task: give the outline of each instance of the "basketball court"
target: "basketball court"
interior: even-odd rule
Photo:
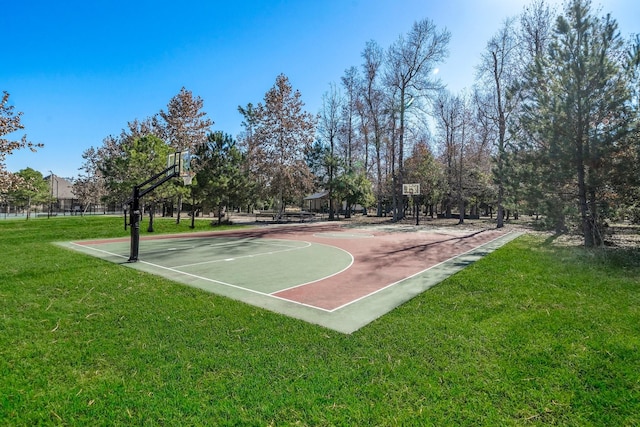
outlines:
[[[129,263],[130,238],[66,242],[61,245],[128,267],[159,275],[175,281],[345,333],[352,333],[514,238],[519,234],[493,229],[474,230],[401,228],[370,226],[351,227],[336,223],[317,223],[282,226],[271,225],[234,231],[148,236],[141,237],[138,262]]]

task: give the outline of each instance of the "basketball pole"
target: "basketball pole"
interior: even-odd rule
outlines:
[[[130,205],[130,223],[131,231],[130,254],[128,262],[138,262],[140,239],[140,225],[142,214],[140,208],[140,199],[147,194],[166,182],[176,177],[180,176],[180,169],[179,164],[175,164],[168,167],[140,184],[133,187],[132,197],[125,204]]]
[[[138,262],[140,234],[141,213],[140,208],[140,196],[139,194],[140,190],[138,186],[134,186],[130,214],[130,225],[131,229],[130,233],[131,237],[130,242],[130,256],[127,262]]]
[[[413,202],[414,207],[415,211],[416,222],[416,226],[419,225],[419,206],[418,204],[419,200],[418,196],[421,194],[420,190],[420,186],[419,182],[414,184],[403,184],[403,196],[409,196]]]

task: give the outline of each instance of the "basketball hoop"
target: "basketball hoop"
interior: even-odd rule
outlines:
[[[182,175],[181,177],[185,186],[189,186],[192,184],[193,176],[192,174],[184,174],[186,175]]]

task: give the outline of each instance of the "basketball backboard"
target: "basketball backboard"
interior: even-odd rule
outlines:
[[[168,160],[167,164],[168,174],[178,176],[182,178],[185,185],[190,185],[194,174],[192,170],[191,161],[192,157],[190,151],[183,151],[179,152],[173,153],[168,156]]]
[[[415,183],[411,184],[403,184],[403,195],[407,195],[411,196],[420,194],[420,184],[418,183]]]

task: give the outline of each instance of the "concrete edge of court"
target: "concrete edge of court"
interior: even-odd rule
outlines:
[[[415,275],[390,285],[383,289],[361,300],[333,312],[331,317],[322,324],[331,329],[350,334],[365,326],[401,305],[426,291],[502,246],[520,236],[521,232],[510,232],[498,238],[422,271]]]
[[[429,289],[512,240],[520,236],[521,232],[510,232],[462,254],[458,255],[409,277],[387,286],[380,290],[332,311],[326,311],[270,296],[245,291],[238,289],[217,286],[166,270],[161,272],[143,262],[127,263],[125,258],[106,253],[98,253],[94,250],[71,242],[57,242],[58,245],[112,262],[164,277],[183,284],[233,299],[291,317],[347,334],[353,333],[401,305]]]

